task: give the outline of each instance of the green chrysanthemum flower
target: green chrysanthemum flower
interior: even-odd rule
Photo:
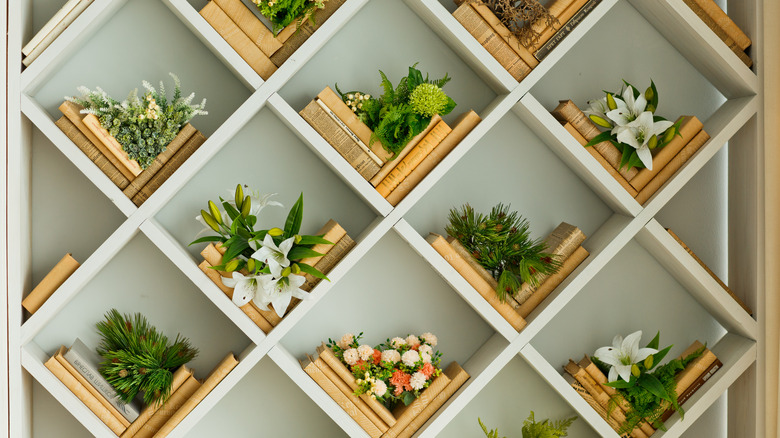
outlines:
[[[410,95],[410,103],[414,111],[419,114],[426,117],[431,117],[442,112],[445,108],[447,104],[447,97],[441,88],[433,84],[425,83],[416,87]]]

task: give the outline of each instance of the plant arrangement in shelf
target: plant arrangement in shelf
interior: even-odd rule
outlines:
[[[146,81],[141,82],[146,90],[142,97],[138,97],[138,89],[132,90],[126,99],[119,103],[98,86],[94,91],[84,86],[78,88],[83,97],[66,97],[66,100],[80,105],[84,108],[80,113],[96,115],[100,123],[119,144],[131,160],[135,160],[142,169],[146,169],[176,136],[181,128],[195,116],[208,114],[205,110],[206,98],[199,104],[192,104],[195,93],[183,97],[179,78],[175,74],[169,73],[175,83],[173,97],[169,102],[163,81],[160,81],[159,90]]]
[[[425,130],[434,115],[448,115],[457,105],[442,89],[452,79],[446,74],[441,79],[431,80],[427,74],[423,77],[421,71],[415,68],[416,62],[395,88],[385,74],[380,69],[379,73],[382,79],[383,94],[378,98],[361,91],[342,92],[336,84],[336,89],[345,103],[372,131],[371,142],[380,141],[384,149],[396,157],[411,139]]]
[[[252,300],[260,309],[268,311],[271,304],[278,317],[283,317],[293,298],[306,299],[309,295],[301,288],[306,282],[304,274],[308,274],[316,278],[328,280],[324,274],[309,264],[301,262],[302,259],[325,255],[311,249],[314,245],[321,244],[332,245],[333,243],[319,236],[299,234],[303,216],[303,193],[289,211],[283,228],[274,227],[258,229],[258,214],[267,206],[283,206],[279,203],[271,200],[272,194],[262,194],[240,184],[236,188],[232,200],[219,197],[220,207],[214,201],[208,201],[208,211],[202,210],[196,219],[204,225],[204,232],[213,231],[219,234],[196,239],[190,245],[206,242],[220,242],[225,248],[221,265],[213,266],[215,270],[231,273],[232,277],[222,277],[223,285],[234,289],[232,300],[239,308]]]
[[[299,27],[307,18],[314,24],[313,12],[318,9],[324,9],[326,0],[253,0],[261,14],[269,20],[273,26],[272,32],[276,35],[283,29],[296,20]]]
[[[680,134],[681,119],[675,123],[656,115],[659,102],[658,92],[653,80],[643,94],[637,88],[625,81],[621,92],[606,92],[604,97],[589,101],[590,108],[584,112],[592,122],[605,131],[595,137],[587,143],[586,147],[593,146],[606,141],[612,143],[622,154],[620,169],[645,168],[653,170],[653,151],[660,150]]]
[[[358,386],[354,393],[356,395],[366,394],[373,399],[378,400],[390,410],[400,403],[409,406],[421,393],[442,371],[439,367],[441,353],[433,348],[437,345],[437,337],[429,332],[419,336],[409,335],[405,338],[395,337],[375,347],[359,343],[362,332],[356,336],[348,332],[338,341],[329,340],[328,346],[333,352],[347,367],[355,378]]]
[[[100,365],[99,371],[116,390],[123,402],[130,403],[142,391],[144,402],[149,405],[163,403],[170,395],[174,370],[195,358],[199,350],[191,346],[189,340],[178,334],[172,344],[167,337],[150,324],[142,314],[123,315],[114,308],[106,313],[104,321],[98,322],[96,326],[101,338],[97,351],[104,360]]]
[[[568,429],[571,425],[578,417],[575,416],[564,420],[560,420],[553,422],[548,419],[538,422],[535,419],[535,415],[532,410],[529,416],[524,422],[522,429],[522,438],[559,438],[568,436]],[[499,438],[499,434],[497,429],[488,430],[486,426],[482,423],[481,419],[478,419],[481,428],[487,438]]]
[[[666,430],[660,417],[668,410],[678,411],[682,417],[684,412],[678,401],[675,377],[691,362],[703,354],[706,347],[702,346],[685,357],[673,359],[663,365],[659,365],[672,346],[659,350],[660,332],[643,348],[639,348],[642,331],[637,331],[625,337],[618,335],[614,337],[612,346],[599,347],[591,358],[592,362],[604,373],[608,375],[608,381],[605,385],[616,389],[615,395],[610,401],[610,408],[624,402],[631,408],[625,414],[626,420],[618,432],[623,433],[633,430],[643,422],[647,422],[655,428]]]
[[[499,204],[492,208],[489,214],[477,213],[472,206],[466,204],[458,209],[451,209],[449,213],[448,224],[445,228],[446,232],[460,242],[477,262],[497,280],[496,294],[502,302],[507,300],[507,296],[513,296],[525,282],[538,287],[540,277],[556,273],[562,263],[555,254],[544,252],[548,249],[542,240],[531,240],[528,221],[516,212],[509,210],[509,206]]]
[[[465,0],[470,3],[484,4],[490,9],[507,29],[515,35],[523,46],[528,47],[532,47],[538,42],[541,35],[539,31],[540,25],[551,26],[559,23],[556,17],[551,14],[546,7],[537,0]]]

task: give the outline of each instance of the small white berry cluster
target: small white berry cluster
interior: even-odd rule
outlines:
[[[370,94],[365,94],[358,92],[350,93],[346,95],[347,99],[345,103],[348,105],[353,112],[357,112],[358,109],[362,109],[363,103],[371,98]]]

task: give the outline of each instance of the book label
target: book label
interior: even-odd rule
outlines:
[[[548,41],[534,53],[534,57],[539,61],[541,61],[562,41],[582,22],[583,19],[589,15],[602,0],[589,0],[563,27],[554,34],[552,38]]]

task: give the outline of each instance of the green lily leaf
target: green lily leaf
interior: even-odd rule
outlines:
[[[600,143],[606,141],[610,141],[611,137],[611,133],[608,131],[606,131],[601,133],[588,142],[585,146],[586,147],[592,146]]]
[[[672,402],[672,398],[668,393],[661,382],[656,377],[651,374],[645,374],[638,378],[637,383],[649,392],[659,398]]]
[[[249,245],[247,241],[242,239],[237,241],[232,245],[228,247],[222,259],[223,263],[226,263],[241,254],[245,249],[249,248]]]
[[[188,246],[190,246],[194,244],[208,242],[218,242],[223,240],[223,237],[219,236],[208,236],[197,239],[189,244]]]
[[[658,349],[659,348],[660,340],[660,331],[658,331],[656,335],[646,346],[646,348]]]
[[[298,263],[298,265],[302,272],[306,273],[313,276],[314,277],[330,281],[327,276],[315,268],[307,264],[303,263]]]
[[[225,201],[226,202],[222,202],[223,207],[228,214],[232,221],[236,222],[235,221],[237,217],[241,216],[240,212],[233,207],[232,205]]]
[[[613,382],[611,382],[606,383],[603,385],[619,389],[629,388],[635,386],[636,383],[628,382],[625,381],[621,379]],[[631,380],[633,381],[634,377],[632,376]]]
[[[653,98],[651,99],[649,103],[657,110],[658,105],[659,101],[659,97],[657,89],[653,81],[651,79],[651,84],[650,86],[653,92]]]
[[[309,248],[299,246],[295,246],[287,253],[287,258],[290,260],[299,260],[304,258],[313,257],[318,257],[324,255]]]
[[[672,344],[664,349],[653,355],[653,363],[657,365],[657,364],[661,364],[660,363],[670,350],[672,348]]]
[[[291,237],[299,233],[302,221],[303,209],[303,195],[302,192],[298,199],[291,209],[286,220],[284,231],[284,239]]]
[[[297,244],[303,246],[303,245],[326,244],[330,245],[335,244],[327,240],[320,236],[302,235],[299,243]]]

